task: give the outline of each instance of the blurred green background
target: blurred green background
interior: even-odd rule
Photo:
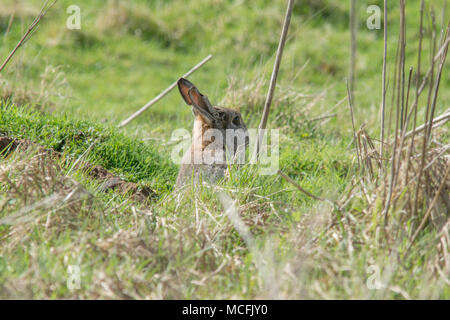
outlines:
[[[241,109],[250,125],[256,125],[259,118],[285,11],[286,1],[240,0],[152,1],[109,1],[59,0],[42,22],[37,32],[18,53],[1,77],[5,87],[15,87],[15,99],[34,103],[40,99],[40,103],[53,112],[72,113],[81,118],[87,118],[109,123],[118,123],[146,103],[211,52],[214,59],[189,78],[214,102]],[[278,83],[277,96],[287,99],[293,107],[285,109],[298,119],[297,111],[306,111],[312,117],[326,113],[345,97],[350,53],[349,12],[349,1],[308,0],[296,2]],[[383,30],[367,30],[366,21],[370,14],[366,11],[368,6],[375,4],[382,8],[382,0],[357,1],[358,15],[357,27],[358,37],[356,97],[356,118],[369,124],[377,124],[380,100],[383,39]],[[191,113],[175,90],[125,129],[130,133],[137,133],[143,138],[168,138],[172,130],[179,127],[191,128]],[[42,1],[2,0],[0,7],[0,56],[5,57],[18,41],[23,32],[39,10]],[[407,3],[407,67],[416,65],[416,57],[420,0],[414,0]],[[389,0],[389,74],[393,75],[398,31],[398,2]],[[348,111],[345,103],[336,110],[338,116],[329,123],[335,133],[350,134]],[[66,21],[70,15],[66,10],[71,5],[77,5],[81,10],[81,30],[66,29]],[[436,9],[436,19],[439,28],[443,19],[448,19],[449,7],[442,11],[444,0],[427,1],[427,11],[432,4]],[[444,74],[438,113],[444,109],[443,104],[449,97],[449,78]],[[428,65],[430,33],[425,31],[423,64]],[[33,97],[20,97],[20,88],[25,92],[35,92]],[[13,12],[15,17],[10,30],[6,33]],[[429,30],[430,18],[426,17],[425,28]],[[255,83],[260,83],[261,87],[255,88]]]

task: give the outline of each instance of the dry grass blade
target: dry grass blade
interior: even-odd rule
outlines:
[[[49,6],[48,4],[49,0],[47,0],[44,4],[39,14],[34,20],[29,27],[16,46],[12,51],[7,57],[0,67],[0,72],[2,71],[17,51],[25,42],[29,39],[36,29],[36,28],[41,20],[55,3],[58,1],[54,0]]]
[[[306,195],[314,199],[315,200],[321,201],[325,201],[340,209],[341,207],[338,203],[330,199],[326,198],[319,197],[311,193],[304,189],[288,176],[279,170],[278,173],[279,175],[294,186],[300,191]]]

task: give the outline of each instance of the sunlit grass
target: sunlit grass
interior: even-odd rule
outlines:
[[[230,179],[220,182],[217,188],[204,185],[178,193],[172,191],[178,167],[170,160],[172,130],[180,128],[191,130],[192,113],[175,90],[124,129],[116,129],[117,124],[164,89],[211,52],[215,57],[190,78],[212,102],[241,110],[248,127],[255,128],[259,122],[285,7],[285,1],[179,0],[168,1],[146,0],[122,1],[118,13],[113,12],[115,1],[76,1],[82,11],[82,30],[69,30],[65,27],[66,9],[73,1],[61,0],[43,21],[38,31],[18,53],[0,78],[0,95],[16,103],[2,102],[0,109],[0,135],[30,140],[63,153],[63,159],[40,158],[36,153],[19,152],[0,158],[0,219],[19,214],[25,207],[27,220],[0,225],[0,298],[226,298],[449,298],[450,293],[442,274],[447,266],[440,259],[443,248],[436,245],[437,231],[430,227],[419,238],[407,258],[399,263],[407,245],[408,235],[392,235],[399,243],[387,245],[380,239],[375,208],[368,209],[365,191],[359,189],[348,203],[349,216],[345,217],[327,202],[316,201],[300,192],[278,175],[262,176],[256,174],[257,166],[248,165],[231,170]],[[340,202],[358,182],[346,88],[349,58],[348,3],[328,0],[310,1],[296,4],[268,127],[280,130],[280,169],[302,187],[315,195]],[[373,138],[378,136],[383,40],[383,30],[368,30],[365,25],[367,4],[383,4],[379,0],[359,3],[358,48],[355,116],[358,128],[364,122]],[[70,167],[87,151],[85,160],[101,165],[130,181],[151,186],[159,195],[149,204],[144,204],[117,193],[100,191],[99,182]],[[0,59],[8,54],[41,4],[39,0],[21,1],[5,0],[0,6],[0,49]],[[255,238],[256,249],[251,250],[228,218],[224,204],[219,199],[220,192],[230,194],[241,217]],[[408,47],[407,66],[416,64],[419,0],[407,3]],[[389,75],[393,75],[398,29],[398,6],[393,0],[389,5]],[[79,265],[82,272],[81,290],[70,291],[66,285],[68,265]],[[366,284],[372,265],[379,266],[387,286],[381,290],[369,290]],[[443,112],[450,97],[450,78],[443,76],[436,114]],[[422,73],[429,65],[430,52],[426,44],[423,53]],[[17,14],[9,34],[4,35],[15,3]],[[443,0],[428,1],[434,5],[439,18]],[[343,222],[326,231],[335,216]],[[57,194],[48,205],[40,203]],[[408,226],[419,223],[412,219],[405,222]],[[35,203],[41,204],[32,210],[26,209]],[[424,44],[431,39],[427,31]]]

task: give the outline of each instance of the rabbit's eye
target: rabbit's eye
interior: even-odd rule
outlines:
[[[233,124],[237,126],[240,125],[240,120],[239,116],[235,116],[232,121]]]

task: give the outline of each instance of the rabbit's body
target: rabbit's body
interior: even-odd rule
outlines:
[[[179,187],[190,182],[197,183],[200,177],[204,180],[213,183],[224,176],[227,169],[227,159],[234,158],[240,152],[245,151],[245,146],[247,142],[247,129],[241,117],[240,113],[231,109],[224,108],[210,105],[208,98],[202,95],[193,84],[182,78],[178,83],[180,92],[187,104],[193,106],[193,112],[195,117],[192,135],[192,143],[189,149],[183,157],[176,184]]]

